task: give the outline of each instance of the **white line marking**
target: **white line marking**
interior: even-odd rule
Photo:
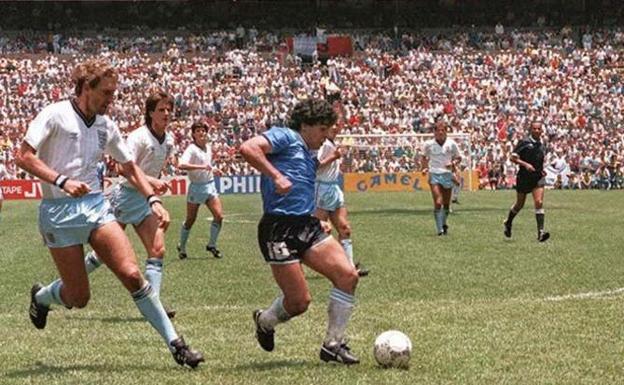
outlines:
[[[543,299],[546,301],[559,301],[579,299],[594,299],[598,298],[615,296],[619,295],[624,294],[624,288],[620,288],[611,290],[603,291],[596,291],[581,293],[571,294],[556,296],[550,296]]]

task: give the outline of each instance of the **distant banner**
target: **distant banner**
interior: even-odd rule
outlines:
[[[429,191],[428,176],[420,172],[412,172],[408,173],[348,173],[344,175],[344,192],[383,192],[416,191],[422,190]],[[478,172],[472,171],[472,181],[468,170],[461,173],[461,185],[463,190],[476,190],[478,187]]]
[[[260,175],[254,175],[252,176],[232,176],[216,177],[215,180],[216,187],[219,194],[248,194],[260,192]],[[0,185],[5,199],[10,200],[37,199],[42,199],[40,180],[2,180]],[[190,182],[187,177],[175,177],[167,179],[171,189],[164,195],[186,195]],[[107,179],[106,187],[105,191],[109,191],[117,183],[118,178]]]

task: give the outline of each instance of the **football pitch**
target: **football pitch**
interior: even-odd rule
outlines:
[[[348,194],[347,199],[353,230],[355,258],[372,271],[369,276],[361,279],[357,292],[357,307],[348,330],[349,344],[363,362],[350,368],[322,363],[318,357],[327,319],[328,281],[306,269],[313,301],[307,313],[276,329],[276,350],[267,354],[255,343],[252,310],[268,306],[278,291],[257,247],[256,224],[261,212],[260,196],[222,196],[226,220],[218,243],[226,258],[217,261],[204,250],[209,230],[209,212],[203,207],[189,239],[188,260],[179,261],[174,250],[185,209],[184,197],[166,198],[165,203],[173,217],[168,235],[162,295],[163,302],[178,311],[173,323],[191,346],[202,351],[207,361],[195,371],[177,366],[158,334],[144,322],[127,292],[105,267],[91,274],[91,301],[84,310],[53,309],[45,330],[36,330],[28,319],[29,291],[33,282],[49,283],[57,274],[37,231],[37,202],[5,201],[0,224],[0,385],[27,384],[270,384],[624,384],[624,262],[623,258],[624,196],[621,192],[583,191],[546,191],[546,227],[553,235],[547,243],[538,244],[531,199],[515,220],[513,240],[504,240],[501,224],[515,197],[512,191],[463,193],[449,218],[450,234],[446,237],[435,236],[430,196],[427,192]],[[386,370],[378,368],[371,352],[376,335],[391,328],[405,332],[414,343],[410,370]],[[128,228],[142,267],[146,256],[135,234]]]

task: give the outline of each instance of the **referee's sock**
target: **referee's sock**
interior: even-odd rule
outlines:
[[[536,219],[538,231],[538,233],[540,233],[544,231],[544,227],[545,215],[544,209],[536,209],[535,212]]]
[[[515,217],[518,213],[518,211],[515,211],[513,207],[512,207],[509,212],[508,215],[506,222],[507,225],[510,226],[512,225],[512,222]]]

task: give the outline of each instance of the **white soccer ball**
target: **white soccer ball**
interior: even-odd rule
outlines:
[[[379,365],[385,368],[401,368],[406,369],[408,368],[412,349],[412,344],[408,336],[401,332],[396,330],[390,330],[382,333],[377,337],[374,343],[374,356]]]

